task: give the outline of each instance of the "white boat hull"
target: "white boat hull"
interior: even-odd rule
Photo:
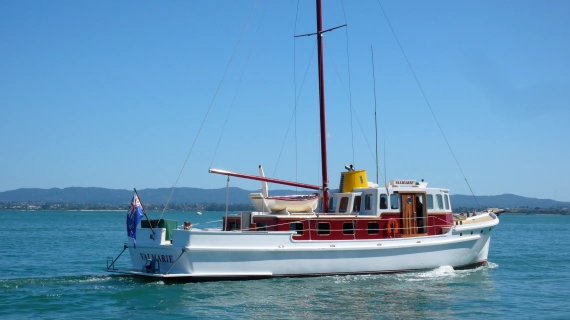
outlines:
[[[489,221],[452,227],[448,233],[442,235],[391,239],[336,241],[296,241],[292,239],[293,232],[236,232],[192,230],[173,230],[173,244],[154,244],[139,240],[135,249],[131,243],[127,244],[131,257],[133,270],[108,270],[151,277],[170,278],[183,278],[190,281],[197,280],[240,278],[286,277],[343,274],[361,274],[384,273],[436,268],[442,266],[462,267],[487,262],[491,231],[498,223],[498,218]],[[159,259],[159,269],[154,274],[144,270],[147,262],[153,258]],[[139,229],[139,239],[149,235],[150,229]]]

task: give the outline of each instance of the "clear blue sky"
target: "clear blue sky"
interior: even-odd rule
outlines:
[[[0,191],[27,188],[101,187],[118,189],[170,187],[175,183],[255,1],[8,1],[0,1]],[[477,196],[512,193],[524,196],[570,201],[570,79],[570,1],[382,1],[386,13],[466,176]],[[240,45],[178,184],[182,187],[224,188],[225,177],[206,173],[213,159],[212,167],[253,174],[262,163],[268,176],[314,184],[320,184],[316,55],[311,58],[315,37],[293,39],[293,34],[312,33],[315,29],[313,1],[301,1],[296,25],[296,1],[259,1]],[[359,169],[367,169],[370,180],[375,180],[374,139],[374,102],[370,46],[374,47],[379,130],[380,167],[383,174],[385,148],[387,179],[425,179],[432,186],[449,188],[454,195],[470,193],[394,38],[376,0],[344,1],[344,12],[340,1],[324,0],[324,29],[347,23],[347,32],[342,28],[325,35],[327,125],[331,187],[337,187],[343,165],[353,163]],[[293,125],[285,138],[295,103],[295,74],[298,96],[295,146]],[[230,185],[252,190],[260,183],[232,178]],[[215,159],[214,152],[236,89],[237,94]],[[348,96],[349,63],[353,115],[352,130]],[[305,86],[300,89],[310,60]],[[277,165],[282,144],[284,152]]]

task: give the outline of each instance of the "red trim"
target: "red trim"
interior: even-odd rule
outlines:
[[[295,182],[277,179],[246,174],[237,173],[224,170],[210,168],[208,173],[212,173],[242,178],[254,180],[269,182],[286,185],[304,188],[316,190],[321,190],[321,187],[314,185]]]

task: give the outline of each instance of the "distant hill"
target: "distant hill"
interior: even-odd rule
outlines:
[[[129,203],[132,197],[133,191],[90,187],[71,187],[62,189],[56,188],[47,189],[31,188],[26,188],[8,191],[0,192],[0,202],[43,202],[62,203],[115,205]],[[492,196],[478,196],[477,199],[481,207],[516,208],[520,207],[543,208],[570,207],[570,202],[563,202],[547,199],[528,198],[511,194]],[[226,189],[175,188],[170,203],[186,204],[211,203],[226,203]],[[159,188],[157,189],[144,189],[138,190],[143,203],[154,204],[165,204],[172,190],[168,188]],[[227,200],[231,204],[249,204],[248,193],[254,192],[230,186]],[[475,208],[477,204],[472,196],[462,195],[451,195],[452,207],[460,207]],[[270,190],[271,195],[283,195],[292,194],[293,190]]]
[[[570,202],[564,202],[548,199],[541,199],[524,197],[512,194],[501,194],[503,195],[489,196],[477,196],[477,200],[480,206],[484,208],[490,207],[507,208],[529,207],[530,208],[555,208],[570,207]],[[473,208],[478,206],[473,196],[463,195],[451,195],[452,207],[469,207]]]

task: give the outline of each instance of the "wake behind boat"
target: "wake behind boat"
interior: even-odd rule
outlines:
[[[330,193],[327,162],[323,66],[322,33],[336,29],[322,30],[321,1],[317,0],[317,38],[319,65],[319,78],[322,185],[313,185],[265,177],[261,168],[258,176],[210,168],[212,173],[286,185],[319,191],[317,195],[269,197],[266,185],[262,184],[262,192],[249,195],[255,210],[225,216],[219,229],[193,228],[190,222],[184,222],[184,228],[177,227],[179,221],[161,220],[144,221],[136,228],[145,210],[135,193],[127,219],[129,241],[123,246],[130,254],[132,268],[125,270],[114,270],[115,259],[109,262],[107,271],[140,276],[188,281],[356,274],[368,274],[427,269],[449,266],[457,268],[487,263],[491,234],[500,221],[493,212],[480,212],[465,216],[454,217],[450,201],[449,190],[444,188],[428,188],[427,182],[411,180],[393,180],[381,186],[368,180],[366,170],[354,170],[352,166],[341,172],[338,192]]]

